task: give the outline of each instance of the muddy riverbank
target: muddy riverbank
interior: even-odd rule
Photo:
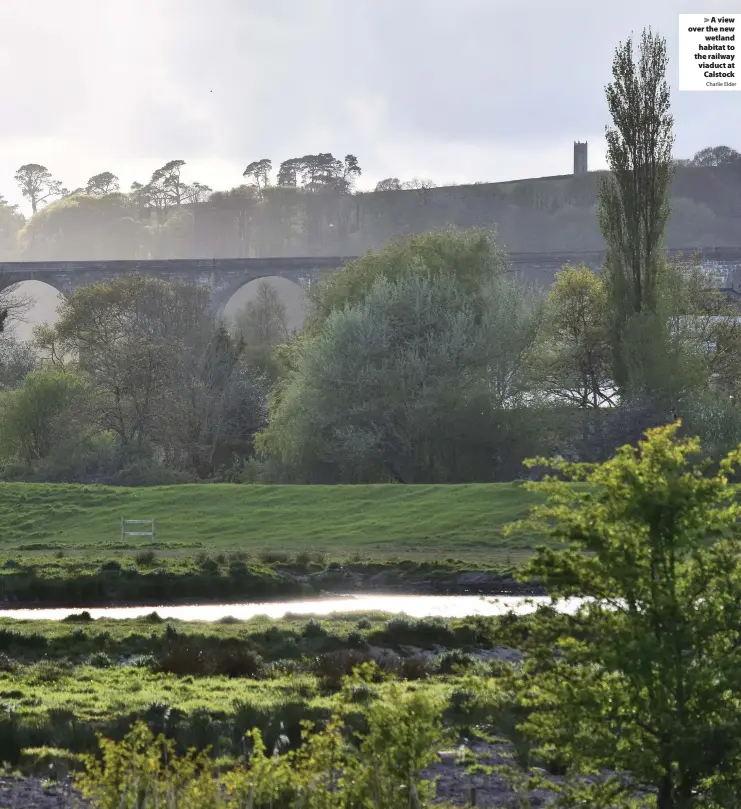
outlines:
[[[505,572],[449,568],[421,563],[334,565],[317,570],[283,566],[248,565],[242,562],[208,567],[165,563],[146,569],[120,563],[114,560],[82,564],[64,560],[45,565],[32,561],[16,562],[5,564],[0,575],[0,609],[136,607],[152,605],[233,604],[256,601],[267,603],[292,599],[322,598],[353,593],[371,593],[391,595],[425,595],[532,596],[543,595],[545,591],[536,584],[519,582],[510,570]]]

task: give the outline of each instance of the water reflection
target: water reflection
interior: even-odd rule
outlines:
[[[259,603],[192,605],[119,607],[93,608],[87,610],[93,618],[129,619],[147,615],[155,611],[163,618],[191,621],[215,621],[228,616],[244,620],[258,616],[280,619],[288,614],[325,616],[334,613],[369,612],[378,611],[396,614],[402,613],[413,618],[435,617],[448,618],[460,618],[477,615],[493,616],[512,611],[522,615],[550,601],[547,597],[502,596],[498,597],[463,596],[398,596],[369,594],[371,595],[343,596],[315,600]],[[0,611],[0,617],[27,620],[59,620],[87,608],[62,608],[58,609],[25,609]],[[581,599],[568,599],[559,606],[564,612],[573,612]]]

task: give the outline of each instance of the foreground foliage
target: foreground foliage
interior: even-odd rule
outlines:
[[[302,747],[281,755],[279,745],[269,752],[258,729],[246,733],[251,748],[247,765],[220,775],[207,752],[178,756],[173,742],[161,735],[157,737],[146,727],[138,724],[120,743],[101,739],[102,760],[90,755],[83,758],[87,770],[77,780],[84,795],[102,809],[147,809],[164,806],[182,809],[215,809],[303,807],[310,809],[361,809],[381,806],[385,809],[423,809],[434,793],[434,784],[423,779],[422,770],[433,760],[441,737],[440,704],[427,693],[405,693],[396,687],[384,703],[366,709],[367,731],[353,738],[343,733],[344,723],[342,713],[335,713],[323,729],[317,730],[309,723],[304,724]]]
[[[741,644],[741,547],[737,528],[741,510],[729,479],[741,462],[741,447],[728,455],[714,469],[696,460],[701,450],[699,439],[677,439],[678,423],[649,431],[638,449],[624,446],[613,459],[599,466],[540,460],[557,473],[531,487],[549,496],[546,504],[536,508],[527,524],[568,545],[565,550],[541,549],[528,567],[528,573],[542,578],[557,604],[559,600],[577,595],[587,598],[570,618],[547,609],[528,625],[528,637],[520,642],[531,654],[515,682],[529,716],[523,727],[542,754],[560,761],[571,776],[609,771],[610,800],[598,795],[607,785],[573,787],[591,800],[590,806],[613,806],[640,790],[653,791],[658,809],[737,805],[741,797],[738,763],[741,756]]]

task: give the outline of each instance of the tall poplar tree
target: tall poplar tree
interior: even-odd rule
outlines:
[[[612,67],[613,80],[605,89],[612,124],[606,127],[607,157],[610,173],[601,183],[598,201],[599,224],[606,242],[605,271],[611,298],[616,352],[616,379],[624,385],[628,373],[622,347],[632,321],[641,320],[645,324],[657,312],[660,302],[662,271],[666,263],[663,240],[670,212],[669,190],[672,174],[673,119],[670,109],[670,95],[666,75],[668,59],[665,39],[647,29],[643,31],[635,58],[632,36],[617,46]]]

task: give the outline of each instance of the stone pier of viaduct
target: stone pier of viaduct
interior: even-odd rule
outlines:
[[[235,259],[178,259],[133,261],[23,262],[0,263],[0,290],[20,282],[34,280],[44,282],[60,292],[71,292],[83,286],[132,273],[210,286],[214,308],[220,313],[234,293],[250,281],[271,276],[284,278],[298,284],[304,284],[341,267],[354,256],[327,256],[320,257],[241,258]],[[604,260],[602,251],[587,252],[535,253],[512,253],[509,257],[514,271],[534,282],[549,284],[558,270],[566,264],[583,263],[598,270]],[[722,286],[731,286],[731,279],[741,278],[741,247],[698,248],[704,263],[727,281]],[[669,250],[670,254],[685,253],[689,251]]]

